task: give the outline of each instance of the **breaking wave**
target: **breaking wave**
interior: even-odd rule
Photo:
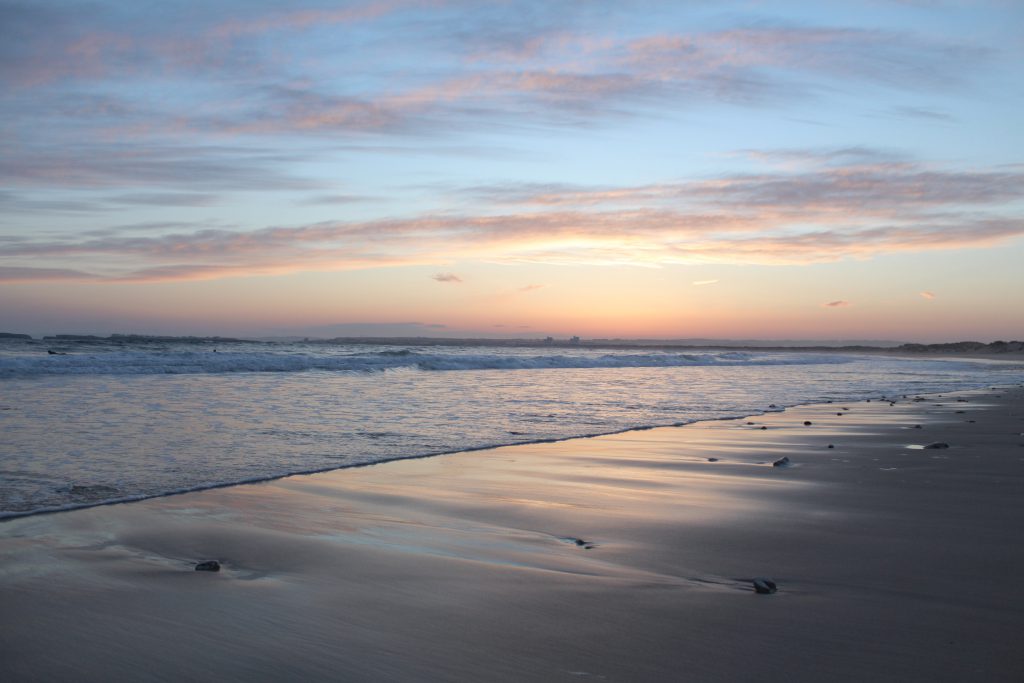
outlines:
[[[26,354],[0,357],[0,377],[26,377],[44,375],[96,375],[207,374],[317,371],[362,373],[401,370],[437,371],[570,369],[647,368],[701,366],[747,366],[839,364],[852,361],[851,357],[833,354],[717,352],[691,353],[661,352],[575,352],[538,354],[504,350],[478,353],[454,352],[426,352],[405,349],[358,353],[339,353],[264,351],[148,351],[74,352],[61,355]]]

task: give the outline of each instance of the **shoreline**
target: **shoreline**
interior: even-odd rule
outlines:
[[[826,403],[813,401],[780,407],[767,407],[760,411],[734,416],[725,416],[665,424],[643,425],[605,432],[504,443],[489,444],[446,451],[442,451],[395,457],[383,460],[304,470],[227,482],[219,482],[153,494],[141,494],[106,500],[93,501],[24,511],[0,511],[0,526],[7,521],[40,515],[49,515],[109,506],[140,502],[227,488],[272,482],[291,477],[315,475],[418,459],[474,453],[503,448],[566,442],[607,437],[634,432],[662,429],[673,429],[708,422],[744,420]],[[1000,387],[983,386],[966,389],[958,389],[942,392],[927,392],[914,394],[915,398],[995,390]],[[841,401],[854,402],[863,401],[863,398],[838,398],[826,402]],[[888,400],[880,394],[867,400]],[[976,360],[995,360],[990,358],[975,357]],[[906,394],[900,400],[909,400]]]
[[[876,400],[810,404],[755,416],[628,431],[617,434],[408,459],[162,497],[0,520],[1,672],[6,680],[192,679],[406,681],[602,680],[613,681],[827,680],[850,681],[1018,680],[1024,672],[1015,637],[1024,623],[1024,593],[1015,574],[1024,554],[1013,539],[1024,517],[1024,389],[1002,387],[949,392],[891,404]],[[779,583],[775,595],[755,595],[750,580],[762,575]],[[220,573],[194,572],[195,562],[220,560]],[[910,449],[941,439],[949,449]],[[789,468],[771,465],[789,456]]]

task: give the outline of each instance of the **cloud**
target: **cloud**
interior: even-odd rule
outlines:
[[[709,280],[705,280],[693,281],[693,286],[705,286],[715,284],[720,281],[716,279],[711,279]]]
[[[950,123],[956,120],[954,117],[947,113],[938,109],[924,107],[910,106],[899,106],[890,108],[884,113],[893,116],[940,123]]]
[[[823,304],[821,305],[824,307],[846,307],[851,305],[850,302],[843,300],[837,300]]]
[[[57,268],[29,267],[6,266],[0,265],[0,282],[9,283],[44,281],[58,282],[63,281],[86,281],[98,279],[96,275],[73,269]]]
[[[670,264],[809,264],[903,252],[990,247],[1024,235],[1024,223],[1012,207],[1024,197],[1024,171],[1013,166],[990,169],[931,168],[908,159],[873,164],[885,155],[862,151],[803,154],[800,167],[641,186],[597,187],[540,184],[475,187],[455,192],[480,203],[479,212],[427,213],[400,218],[359,221],[333,221],[245,230],[216,224],[158,223],[155,231],[115,225],[64,235],[42,233],[7,242],[0,256],[0,266],[51,268],[95,273],[95,279],[144,281],[211,278],[410,265],[462,260],[516,263],[658,266]],[[457,275],[440,272],[433,278],[440,282],[461,283]],[[491,213],[503,204],[505,213]]]
[[[517,291],[522,292],[529,292],[538,290],[546,286],[543,284],[530,284],[525,286],[518,289]]]
[[[921,297],[927,299],[927,300],[931,300],[936,298],[935,294],[929,291],[923,291],[919,293]]]
[[[153,204],[206,205],[217,201],[212,191],[251,191],[316,189],[319,183],[296,177],[281,169],[295,157],[266,150],[218,145],[152,145],[140,146],[122,143],[90,144],[81,143],[41,148],[25,143],[14,143],[0,159],[0,181],[10,187],[110,188],[160,188],[160,192],[125,193],[108,199],[119,203]],[[185,192],[165,192],[167,188],[189,190]]]

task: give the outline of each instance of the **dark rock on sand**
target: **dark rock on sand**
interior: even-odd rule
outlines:
[[[195,567],[195,571],[201,571],[216,572],[220,571],[221,566],[218,561],[214,560],[206,561],[198,563]]]
[[[719,459],[714,457],[711,457],[707,458],[707,461],[711,462],[715,462],[719,461]]]
[[[763,425],[759,428],[762,430],[766,430],[767,428],[768,427]]]
[[[805,421],[803,422],[804,426],[811,426],[812,424],[812,422],[810,421]]]
[[[834,445],[832,444],[828,444],[827,448],[829,449],[833,449],[834,447]]]
[[[913,428],[918,429],[922,429],[922,426],[919,424],[915,424]]]
[[[773,580],[762,577],[757,577],[752,580],[755,592],[759,594],[774,594],[777,590],[777,585]]]
[[[791,464],[788,456],[786,456],[774,462],[773,463],[773,467],[786,467]]]
[[[942,442],[934,442],[928,444],[923,447],[925,449],[945,449],[949,448],[949,444]]]

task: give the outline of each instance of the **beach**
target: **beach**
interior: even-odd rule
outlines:
[[[809,405],[759,416],[408,460],[0,522],[1,678],[13,681],[206,680],[459,681],[1015,681],[1024,678],[1018,635],[1024,624],[1023,550],[1018,537],[1024,511],[1024,389],[1005,387],[940,395]],[[762,576],[778,585],[774,594],[755,593],[752,580]],[[220,562],[220,572],[194,571],[206,559]]]

